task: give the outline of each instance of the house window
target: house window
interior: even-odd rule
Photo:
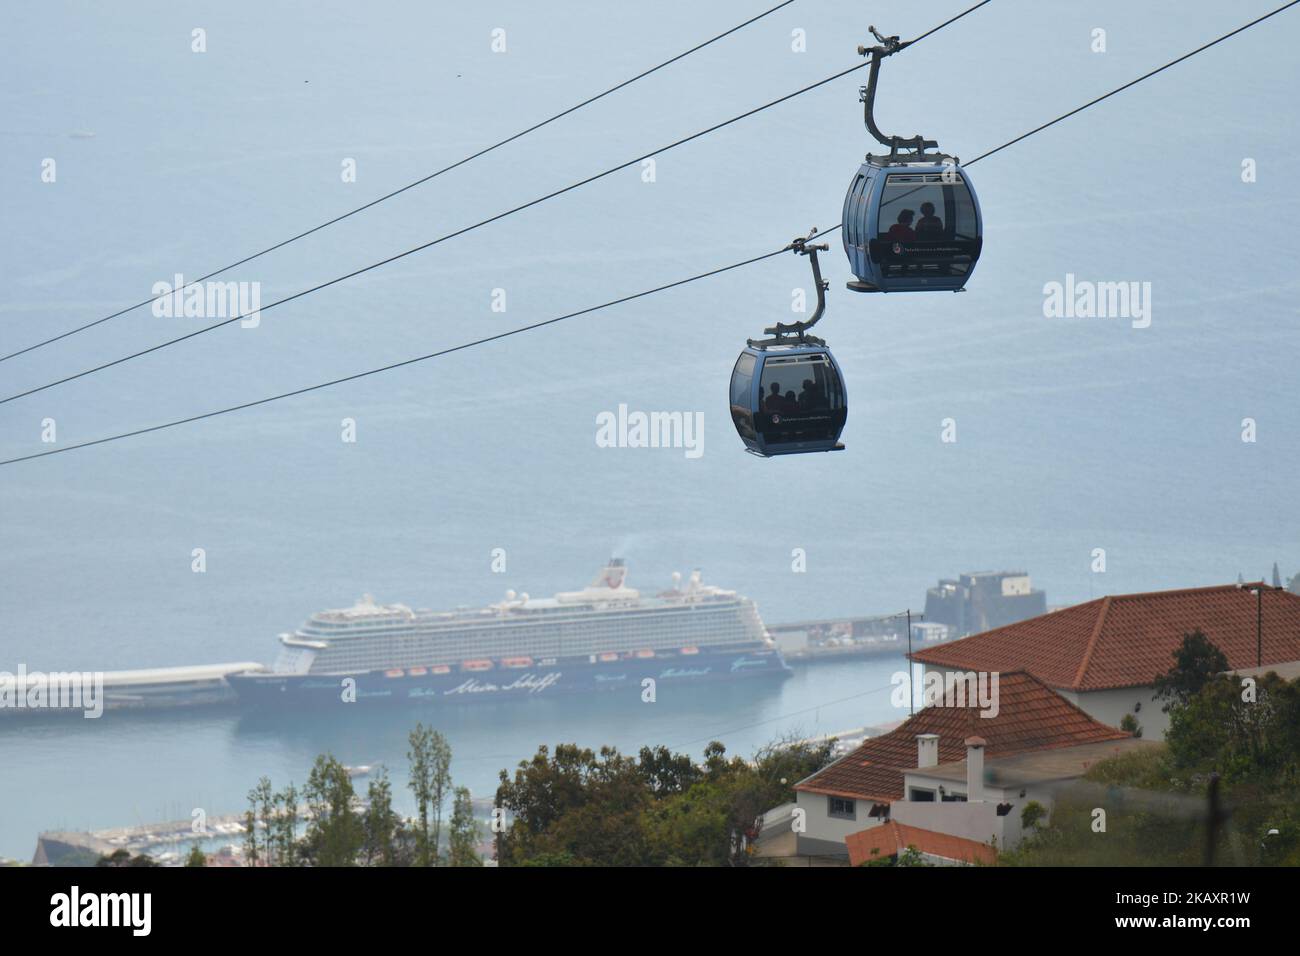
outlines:
[[[834,818],[851,819],[856,819],[855,806],[855,800],[834,797],[828,797],[829,803],[828,815]]]
[[[910,802],[935,802],[935,792],[932,790],[928,790],[916,788],[911,788],[908,798]]]
[[[942,794],[942,802],[967,802],[967,797],[965,794],[947,793]]]

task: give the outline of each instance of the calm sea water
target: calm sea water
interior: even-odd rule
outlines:
[[[974,167],[988,238],[974,282],[964,295],[853,297],[837,245],[826,260],[831,302],[822,328],[846,371],[851,408],[842,454],[765,462],[743,455],[725,412],[726,379],[742,342],[788,312],[807,265],[791,256],[384,376],[183,428],[0,470],[0,668],[112,668],[271,658],[275,634],[360,594],[436,607],[486,603],[510,587],[540,596],[582,585],[612,552],[629,559],[632,584],[653,592],[677,569],[754,596],[767,620],[917,608],[936,578],[982,568],[1026,568],[1055,604],[1107,593],[1212,583],[1299,569],[1296,231],[1294,91],[1300,21],[1290,12]],[[58,2],[8,11],[0,40],[1,349],[6,352],[138,301],[179,271],[191,278],[417,178],[752,15],[761,4],[566,5],[275,4],[153,3],[100,9]],[[812,225],[831,227],[866,143],[856,99],[861,72],[656,159],[654,183],[633,168],[423,253],[267,313],[256,330],[231,327],[0,408],[0,456],[39,452],[46,418],[63,445],[284,391],[543,319],[777,248]],[[261,284],[264,303],[405,249],[639,155],[853,64],[868,21],[855,5],[799,2],[751,29],[484,159],[230,275]],[[1268,3],[1032,5],[1000,0],[889,62],[878,115],[887,130],[925,133],[968,159],[1267,10]],[[0,796],[0,854],[28,855],[38,830],[234,810],[258,775],[301,781],[314,753],[331,748],[349,763],[403,763],[405,724],[257,726],[231,716],[0,726],[0,764],[24,783]],[[609,701],[540,703],[446,716],[460,777],[478,790],[541,742],[670,743],[718,734],[744,751],[794,725],[811,734],[888,719],[886,697],[817,706],[884,683],[873,664],[807,670],[778,689],[620,708]],[[199,326],[140,310],[0,367],[4,395],[37,385]],[[618,408],[705,413],[704,453],[595,447],[595,416]],[[1044,318],[1043,286],[1066,279],[1151,282],[1152,321]],[[882,3],[870,20],[888,31],[913,36],[962,8]],[[491,573],[491,549],[506,549],[507,573]],[[356,420],[357,443],[339,441],[343,418]],[[207,53],[190,52],[194,28],[206,29]],[[206,549],[207,573],[191,573],[193,549]],[[507,53],[490,52],[495,27],[506,29]],[[1108,31],[1105,54],[1089,48],[1096,27]],[[1258,441],[1241,442],[1244,418],[1257,421]],[[43,160],[56,160],[57,182],[40,182]],[[939,441],[944,419],[956,421],[957,442]],[[791,573],[793,550],[807,553],[807,573]],[[1106,549],[1106,574],[1091,572],[1095,548]],[[358,182],[340,181],[345,159],[356,160]],[[807,53],[791,52],[793,30],[806,31]]]
[[[902,656],[802,668],[784,682],[758,681],[713,688],[661,688],[654,703],[641,702],[640,691],[587,698],[546,698],[435,708],[384,709],[364,714],[263,715],[230,711],[181,714],[107,714],[101,719],[10,720],[0,725],[0,765],[22,774],[24,793],[10,793],[0,828],[0,855],[30,857],[39,830],[94,828],[187,819],[198,806],[211,815],[243,811],[248,791],[263,773],[278,787],[303,783],[317,754],[330,752],[347,765],[387,766],[399,807],[412,814],[415,805],[406,787],[408,734],[418,721],[438,727],[453,747],[453,779],[480,797],[492,796],[501,771],[534,754],[538,745],[573,742],[596,749],[608,744],[634,755],[641,747],[663,744],[698,756],[710,739],[723,740],[731,753],[747,756],[776,739],[837,732],[904,719],[907,710],[890,706],[891,678],[907,666]]]

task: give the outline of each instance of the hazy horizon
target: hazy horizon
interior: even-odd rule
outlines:
[[[628,559],[631,585],[653,593],[677,570],[752,596],[768,622],[920,609],[928,586],[968,570],[1026,570],[1053,606],[1119,593],[1223,583],[1300,571],[1298,349],[1294,94],[1300,75],[1295,12],[1282,15],[974,166],[986,246],[968,290],[960,295],[853,295],[838,233],[822,263],[831,284],[823,332],[845,372],[850,405],[842,452],[763,461],[745,454],[727,415],[727,378],[745,339],[790,316],[792,290],[811,286],[806,262],[791,255],[381,376],[176,429],[0,468],[0,669],[131,668],[274,658],[276,634],[369,591],[379,600],[439,608],[496,601],[507,588],[542,596],[582,586],[612,553]],[[759,0],[636,8],[576,1],[559,12],[528,3],[440,7],[406,1],[392,5],[139,3],[126,8],[57,3],[11,9],[0,47],[0,197],[5,209],[0,355],[147,298],[154,283],[208,271],[359,205],[569,106],[771,6]],[[44,451],[42,421],[53,418],[62,446],[312,384],[558,315],[776,249],[812,226],[831,228],[868,142],[857,99],[864,70],[658,157],[653,184],[636,167],[266,314],[256,329],[228,328],[0,407],[0,459]],[[263,304],[411,247],[661,146],[853,65],[870,23],[908,39],[967,5],[799,3],[497,152],[223,277],[260,283]],[[926,134],[963,159],[976,156],[1272,8],[1160,2],[1043,6],[997,1],[890,60],[882,74],[877,115],[888,132]],[[203,325],[140,310],[0,365],[0,391],[7,396]],[[704,414],[704,451],[596,447],[596,417],[619,407]],[[1151,283],[1151,323],[1044,316],[1045,285],[1068,280]],[[25,766],[94,749],[90,732],[26,735],[1,725],[0,749]],[[296,765],[303,748],[267,746],[235,791]],[[836,695],[813,686],[745,708],[761,720]],[[152,736],[113,733],[107,759],[131,766],[153,759]],[[156,779],[150,800],[185,804],[205,781]],[[819,734],[851,712],[842,707],[804,728]],[[506,753],[526,747],[529,727],[513,725]],[[207,53],[191,53],[193,28],[206,29]],[[507,53],[490,50],[495,27],[507,29]],[[1107,52],[1089,49],[1095,27],[1107,29]],[[356,420],[357,442],[340,441],[342,419]],[[57,181],[41,182],[43,159],[57,160]],[[645,743],[659,743],[668,726],[649,722]],[[791,52],[793,30],[806,31],[807,53]],[[193,549],[205,549],[206,572],[191,572]],[[507,311],[492,312],[493,289],[506,290]],[[356,160],[357,182],[340,180],[344,160]],[[507,572],[492,573],[495,548],[506,550]],[[95,816],[127,813],[126,794]],[[1242,182],[1242,160],[1256,161],[1257,181]]]

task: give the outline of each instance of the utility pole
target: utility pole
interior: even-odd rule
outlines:
[[[909,716],[914,716],[914,706],[915,694],[912,685],[912,675],[914,670],[914,666],[911,658],[912,652],[912,622],[910,608],[907,611],[908,655],[909,669],[908,676],[909,698]]]
[[[907,676],[907,683],[909,698],[909,716],[914,715],[915,696],[912,678],[914,666],[911,657],[913,648],[912,641],[912,623],[913,617],[909,607],[906,611],[887,616],[880,620],[891,620],[905,617],[907,625],[907,643],[908,647],[907,656],[908,669]],[[919,621],[924,619],[924,614],[919,614],[915,616]]]

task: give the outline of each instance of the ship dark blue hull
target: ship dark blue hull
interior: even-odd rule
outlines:
[[[524,697],[617,692],[640,695],[648,693],[652,679],[655,693],[666,686],[760,678],[783,679],[792,673],[777,650],[767,648],[702,651],[698,655],[624,659],[608,662],[561,659],[550,665],[470,671],[454,668],[447,674],[413,671],[371,671],[348,675],[248,673],[230,675],[227,679],[245,703],[260,707],[293,708],[342,704],[454,703]]]

